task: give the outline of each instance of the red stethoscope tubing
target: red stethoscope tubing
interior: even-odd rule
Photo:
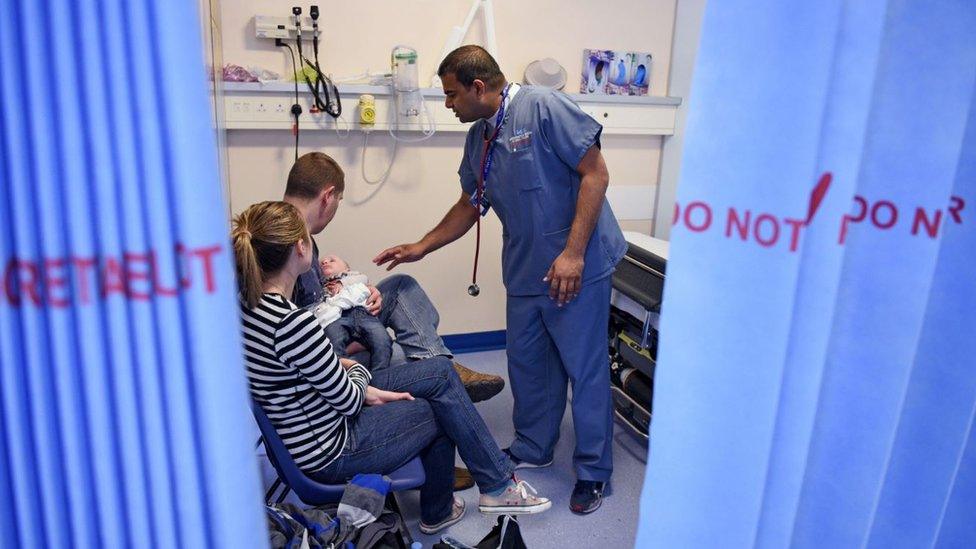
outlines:
[[[484,170],[488,154],[491,144],[498,135],[500,129],[500,125],[494,131],[491,137],[485,140],[484,144],[477,189],[477,198],[478,204],[481,204],[484,191]],[[477,273],[480,250],[481,227],[480,222],[481,216],[479,211],[476,220],[476,245],[472,277],[472,288],[477,289]]]
[[[485,190],[486,169],[490,169],[491,156],[493,144],[499,134],[504,123],[505,103],[512,84],[508,84],[502,92],[501,105],[495,120],[495,127],[490,137],[485,137],[478,182],[476,200],[477,216],[476,245],[472,277],[472,283],[469,289],[469,295],[476,296],[480,293],[477,283],[477,270],[480,251],[480,243],[481,231],[480,220],[484,212],[480,210],[483,206],[483,197]]]

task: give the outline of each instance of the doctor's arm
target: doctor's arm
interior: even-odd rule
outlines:
[[[387,271],[391,270],[400,263],[413,262],[423,258],[428,254],[456,240],[465,234],[477,220],[479,211],[470,203],[470,199],[467,193],[462,192],[459,200],[455,203],[436,227],[429,232],[419,241],[411,244],[403,244],[386,249],[374,258],[373,262],[378,266],[390,261]]]
[[[609,182],[609,173],[599,148],[593,144],[578,163],[577,170],[581,177],[580,189],[577,201],[575,214],[565,248],[552,264],[544,280],[550,283],[550,297],[557,300],[558,306],[565,304],[579,293],[584,265],[584,257],[586,248],[599,216]]]

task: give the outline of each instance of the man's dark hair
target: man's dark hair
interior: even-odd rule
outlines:
[[[337,192],[344,192],[344,172],[333,158],[321,152],[312,152],[303,155],[296,160],[290,171],[285,192],[286,196],[308,200],[317,198],[324,189],[330,186],[334,186]]]
[[[500,89],[504,82],[505,78],[494,58],[484,49],[476,45],[464,45],[450,52],[441,63],[437,73],[440,78],[448,74],[453,74],[458,81],[468,89],[476,79],[481,80],[492,90]]]

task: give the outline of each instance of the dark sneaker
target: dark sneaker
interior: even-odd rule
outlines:
[[[511,460],[514,464],[516,469],[520,469],[543,468],[552,465],[553,461],[549,460],[548,462],[537,464],[522,460],[512,454],[509,448],[506,448],[502,450]]]
[[[503,390],[505,383],[501,377],[494,375],[490,375],[474,371],[454,361],[454,367],[472,402],[480,402],[489,399],[498,394]]]
[[[479,510],[486,514],[506,514],[511,515],[539,513],[551,508],[551,501],[547,498],[538,496],[536,491],[525,481],[520,481],[513,478],[514,482],[509,486],[499,496],[493,496],[481,493],[479,501]]]
[[[575,486],[571,497],[570,508],[573,513],[580,514],[588,514],[598,509],[602,503],[605,483],[597,481],[578,480]]]
[[[468,489],[474,486],[475,483],[468,469],[459,467],[455,467],[455,476],[453,490],[456,491],[460,491]]]
[[[458,522],[463,518],[465,511],[465,502],[458,497],[454,497],[451,514],[443,520],[433,525],[426,525],[421,520],[419,528],[423,534],[431,535]]]

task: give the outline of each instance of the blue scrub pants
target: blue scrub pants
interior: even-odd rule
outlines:
[[[611,276],[583,286],[578,297],[561,308],[548,296],[507,296],[507,346],[508,368],[514,399],[513,423],[517,434],[510,451],[519,459],[534,463],[546,463],[552,458],[566,404],[568,380],[572,388],[572,411],[576,442],[574,465],[579,480],[608,481],[612,472],[612,441],[613,427],[608,354],[608,329]]]

